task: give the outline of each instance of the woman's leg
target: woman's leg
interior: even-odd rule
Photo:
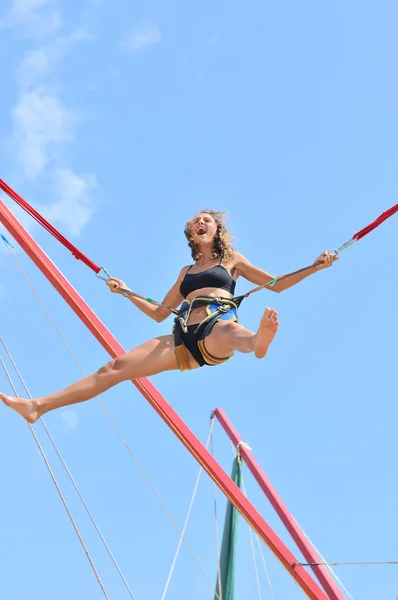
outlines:
[[[219,321],[205,340],[205,346],[207,351],[213,356],[219,358],[225,358],[230,356],[236,351],[246,353],[253,352],[257,358],[262,358],[266,355],[271,344],[278,330],[279,324],[278,313],[273,309],[267,308],[264,313],[258,329],[256,333],[252,332],[241,325],[233,321]]]
[[[174,351],[174,340],[172,335],[166,335],[146,342],[127,353],[110,361],[95,373],[79,381],[56,393],[32,400],[27,400],[0,394],[0,399],[8,406],[14,409],[29,422],[33,423],[45,413],[55,409],[88,400],[104,392],[122,381],[150,376],[164,371],[180,369]]]

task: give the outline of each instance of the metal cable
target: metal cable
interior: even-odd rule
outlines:
[[[259,596],[259,600],[262,600],[262,595],[258,567],[253,538],[253,533],[252,529],[249,524],[249,534],[253,560],[256,578],[258,592]],[[242,490],[245,496],[247,497],[247,495],[244,482],[243,472],[241,473],[242,481]],[[239,455],[239,460],[241,460],[240,457]]]
[[[391,565],[398,566],[398,561],[348,561],[344,562],[327,562],[305,563],[295,563],[294,566],[348,566],[346,565],[354,566],[363,565],[368,566],[372,566]]]
[[[256,540],[262,562],[262,564],[266,577],[272,600],[275,600],[274,592],[271,580],[266,562],[263,554],[259,536],[256,533],[255,536]],[[252,546],[252,551],[255,563],[256,576],[258,577],[258,572],[256,559],[255,557],[253,543]],[[245,488],[243,472],[242,473],[242,488],[245,496],[247,497],[247,493]],[[235,458],[238,453],[231,440],[231,443],[232,452]],[[253,533],[251,527],[249,526],[250,537],[252,544],[252,539]],[[261,591],[258,579],[257,578],[259,593],[261,599]]]
[[[182,541],[182,537],[184,536],[188,523],[196,494],[198,487],[201,475],[203,471],[203,467],[200,467],[194,488],[193,494],[190,503],[187,514],[174,558],[172,564],[166,583],[161,600],[165,599],[166,595],[171,579],[180,550]],[[214,425],[214,421],[212,418],[211,422],[210,429],[205,447],[208,448]],[[221,600],[216,591],[213,590],[216,597]]]
[[[109,600],[109,596],[108,595],[93,561],[75,521],[66,501],[63,495],[43,449],[32,425],[28,423],[28,425],[41,454],[50,475],[59,495],[70,520],[81,544],[92,569],[105,598]],[[18,395],[16,389],[2,357],[0,355],[0,362],[16,398]]]
[[[256,534],[256,539],[263,567],[267,580],[268,585],[270,590],[272,600],[275,600],[274,590],[273,589],[271,580],[266,562],[264,556],[259,536],[257,535]]]
[[[331,567],[330,565],[324,558],[320,552],[309,537],[308,536],[305,531],[302,530],[302,532],[313,547],[318,555],[321,559],[336,581],[340,586],[346,594],[350,600],[354,600],[353,596],[350,593],[344,585],[340,579]],[[298,527],[297,520],[296,522],[296,523]]]
[[[223,596],[221,574],[220,554],[219,533],[218,519],[217,508],[217,488],[215,484],[213,485],[214,493],[213,497],[214,503],[214,508],[216,543],[217,567],[218,584],[219,588],[220,600],[222,600]],[[214,446],[213,435],[211,435],[210,438],[211,453],[214,458]],[[213,415],[211,418],[214,419]]]
[[[40,421],[64,468],[73,486],[102,542],[125,586],[132,600],[136,600],[126,580],[103,535],[80,491],[65,461],[50,432],[43,418],[41,416]],[[30,392],[11,354],[2,337],[0,335],[0,341],[4,348],[29,398],[32,399]]]

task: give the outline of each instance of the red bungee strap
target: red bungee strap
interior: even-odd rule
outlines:
[[[0,188],[22,208],[29,214],[69,250],[75,258],[83,262],[97,274],[103,269],[97,265],[82,253],[30,205],[0,178]],[[372,231],[391,216],[398,212],[398,203],[395,206],[384,212],[374,221],[359,231],[347,242],[335,252],[339,252],[354,242],[359,240]],[[256,291],[265,286],[261,286],[252,291]],[[269,283],[271,284],[275,283],[276,279]]]
[[[355,240],[359,240],[372,231],[391,216],[398,212],[398,203],[395,206],[384,212],[373,222],[356,233],[354,234],[353,239]]]
[[[81,252],[56,229],[26,201],[20,196],[1,179],[0,180],[0,188],[23,209],[30,215],[50,233],[68,249],[77,260],[80,260],[97,274],[101,271],[101,267],[97,265]]]

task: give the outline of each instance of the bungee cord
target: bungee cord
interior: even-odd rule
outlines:
[[[39,224],[68,249],[77,260],[81,260],[84,264],[97,273],[102,269],[81,252],[48,221],[26,201],[9,186],[8,186],[4,180],[0,179],[0,188],[26,212],[36,220]]]
[[[98,265],[84,254],[64,236],[48,221],[25,200],[3,180],[0,178],[0,189],[2,190],[45,229],[70,251],[75,258],[81,261],[92,270],[96,273],[97,277],[108,283],[111,278],[111,276],[106,268]],[[398,203],[385,211],[372,222],[358,231],[348,240],[339,247],[334,249],[333,253],[337,256],[344,250],[367,235],[378,227],[384,222],[398,212]],[[321,263],[321,260],[308,266],[273,279],[263,284],[256,287],[241,295],[233,299],[240,302],[254,293],[268,287],[272,288],[277,282],[307,270]],[[126,288],[119,288],[124,296],[130,296],[169,310],[173,314],[179,315],[179,311],[170,306],[165,305],[153,299],[146,297]],[[105,274],[107,278],[100,275],[101,271]]]

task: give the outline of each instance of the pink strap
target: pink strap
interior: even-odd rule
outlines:
[[[102,269],[81,252],[70,242],[56,229],[26,201],[20,196],[1,179],[0,180],[0,188],[22,208],[68,249],[77,260],[80,260],[91,269],[98,274]]]
[[[355,240],[359,240],[379,226],[382,223],[397,212],[398,212],[398,203],[395,206],[384,212],[373,222],[356,233],[354,234],[353,239]]]

